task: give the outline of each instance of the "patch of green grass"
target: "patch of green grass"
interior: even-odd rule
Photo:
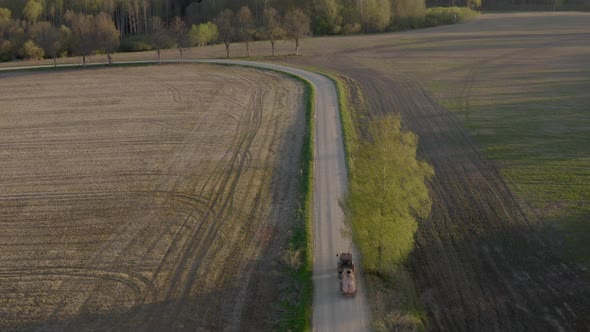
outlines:
[[[390,275],[383,275],[376,271],[367,275],[366,282],[367,291],[370,301],[372,316],[372,327],[378,331],[400,330],[398,329],[420,331],[425,330],[426,317],[424,309],[419,298],[413,281],[404,267],[400,266]],[[351,167],[355,151],[360,143],[362,126],[366,125],[366,103],[361,90],[357,83],[353,80],[337,73],[325,71],[315,68],[305,68],[308,70],[317,72],[331,79],[336,88],[340,113],[348,172],[350,177]]]
[[[314,111],[315,91],[311,83],[300,77],[286,73],[282,73],[303,83],[305,87],[304,99],[306,110],[306,132],[302,148],[301,159],[301,165],[302,175],[299,187],[300,193],[300,206],[297,223],[290,244],[290,252],[296,252],[302,264],[292,271],[290,276],[298,286],[296,294],[291,294],[289,300],[284,300],[281,304],[284,316],[279,323],[280,330],[297,331],[309,331],[311,324],[313,287],[312,278],[313,255],[312,248],[312,209],[313,187],[314,123]],[[294,297],[295,301],[290,300]]]
[[[445,93],[439,93],[441,105],[458,114],[488,157],[495,161],[512,191],[531,208],[530,219],[544,221],[555,227],[563,237],[563,251],[581,264],[590,264],[590,252],[584,244],[590,241],[590,224],[586,221],[590,213],[590,145],[590,120],[587,115],[589,100],[583,92],[590,84],[587,80],[573,78],[560,84],[554,80],[549,83],[530,75],[521,79],[522,88],[511,91],[499,88],[492,93],[491,89],[474,89],[468,100]],[[469,101],[469,108],[464,107]]]
[[[442,106],[455,113],[478,143],[487,157],[494,161],[511,190],[522,203],[530,221],[550,225],[554,229],[546,233],[549,238],[564,242],[559,248],[578,262],[589,265],[590,255],[584,244],[590,241],[589,223],[590,207],[590,120],[588,114],[590,99],[587,92],[590,88],[590,63],[582,50],[574,45],[552,49],[544,47],[545,43],[560,42],[560,37],[542,37],[533,34],[528,38],[505,38],[501,34],[492,38],[486,33],[484,38],[477,40],[479,34],[475,33],[467,38],[463,35],[453,38],[434,40],[428,36],[416,43],[422,53],[414,52],[407,57],[380,59],[367,58],[361,60],[363,64],[397,77],[415,79],[423,84]],[[449,59],[456,59],[455,65],[449,65]]]

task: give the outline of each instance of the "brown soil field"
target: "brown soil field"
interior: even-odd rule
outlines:
[[[590,13],[520,13],[516,14],[485,14],[469,23],[401,33],[307,39],[302,42],[302,57],[280,57],[274,60],[302,66],[312,66],[345,74],[358,82],[368,102],[366,118],[389,113],[401,113],[405,126],[420,137],[419,155],[435,166],[436,176],[430,184],[433,203],[432,216],[420,222],[414,251],[407,265],[417,290],[417,301],[425,310],[428,330],[472,331],[507,331],[588,330],[590,326],[590,284],[588,268],[561,254],[564,246],[577,241],[574,251],[588,254],[586,226],[569,238],[552,228],[568,222],[577,212],[577,220],[586,225],[589,218],[588,128],[590,53]],[[521,168],[505,155],[494,155],[488,148],[501,138],[516,139],[510,150],[513,156],[533,154],[532,164],[557,157],[577,163],[571,169],[559,164],[560,173],[574,172],[571,176],[552,174],[536,177],[539,169]],[[225,57],[224,45],[187,50],[187,57]],[[264,57],[270,55],[270,42],[257,42],[250,46],[253,56]],[[155,59],[155,52],[117,55],[114,60]],[[571,199],[553,195],[564,187],[576,188],[577,195]],[[278,54],[293,54],[293,43],[285,41],[278,44]],[[232,43],[232,56],[245,57],[245,46]],[[179,58],[176,50],[163,51],[163,58]],[[517,132],[534,132],[547,134],[521,138]],[[558,222],[547,229],[545,224],[554,218],[557,209]],[[518,120],[510,117],[528,107],[535,102]],[[540,188],[549,192],[546,196],[533,196]],[[105,62],[104,56],[94,56],[90,61]],[[567,138],[566,149],[561,149],[560,140]],[[514,131],[507,135],[501,129],[509,127]],[[530,118],[539,118],[531,129]],[[527,126],[513,127],[517,120]],[[70,58],[60,62],[80,62]],[[546,179],[551,179],[550,186],[545,186]],[[23,65],[13,63],[0,66]]]
[[[588,159],[588,126],[590,50],[586,45],[590,39],[590,15],[575,13],[487,15],[466,24],[393,34],[311,40],[304,43],[304,50],[309,56],[287,58],[287,62],[330,69],[347,75],[358,82],[368,103],[367,118],[389,113],[401,114],[406,127],[417,134],[420,140],[419,155],[434,165],[436,176],[430,183],[433,206],[430,218],[420,221],[414,250],[407,264],[416,288],[419,306],[425,309],[428,330],[469,331],[512,331],[587,330],[590,326],[590,279],[585,269],[560,253],[563,238],[543,223],[548,215],[531,207],[526,196],[514,189],[529,184],[520,177],[504,177],[512,164],[492,160],[480,144],[507,137],[490,135],[481,140],[481,132],[469,129],[469,114],[451,112],[446,102],[455,100],[472,107],[471,115],[483,114],[475,121],[478,131],[487,126],[502,129],[502,121],[513,110],[512,103],[530,98],[530,91],[546,98],[532,110],[544,110],[545,103],[565,92],[568,98],[552,104],[548,111],[526,113],[533,118],[540,115],[542,125],[536,133],[537,155],[550,159],[559,139],[575,135],[573,144],[568,145],[569,155],[562,154],[557,156],[568,160]],[[580,189],[581,195],[570,208],[589,206],[590,174],[580,171],[589,165],[586,161],[576,166],[579,171],[558,181],[558,185]],[[514,155],[529,153],[530,140],[515,139],[512,143],[523,144],[523,150],[514,149]],[[536,181],[551,181],[550,177],[537,177]],[[577,249],[587,253],[587,243]],[[588,235],[580,233],[574,236],[582,239]],[[567,222],[568,214],[563,214],[561,220]],[[540,134],[552,130],[553,136]],[[389,315],[374,310],[374,315]],[[587,210],[582,222],[588,222]],[[478,107],[489,112],[477,113]],[[388,317],[395,322],[395,312]]]
[[[62,71],[54,73],[0,74],[0,268],[0,330],[175,330],[187,328],[202,330],[236,329],[259,330],[272,329],[281,274],[275,263],[289,240],[289,230],[296,219],[300,152],[305,126],[302,84],[275,73],[235,67],[203,65],[156,66]]]

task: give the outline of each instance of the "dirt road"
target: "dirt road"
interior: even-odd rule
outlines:
[[[368,308],[361,277],[357,280],[361,285],[355,298],[346,298],[339,293],[339,282],[336,269],[336,254],[345,251],[353,251],[355,257],[359,257],[349,238],[342,235],[343,223],[343,214],[338,202],[346,189],[347,183],[346,168],[342,134],[338,110],[336,90],[332,82],[324,76],[289,67],[271,64],[254,63],[245,61],[222,61],[222,62],[273,69],[290,73],[303,77],[312,83],[316,87],[315,114],[314,198],[313,207],[313,251],[314,255],[313,272],[313,331],[365,331],[369,329]],[[218,63],[219,59],[212,61]]]
[[[526,98],[534,96],[552,96],[533,105],[523,118],[530,125],[529,117],[539,119],[542,125],[538,152],[543,153],[552,144],[563,147],[562,139],[568,135],[550,127],[548,123],[565,123],[559,117],[566,117],[573,100],[587,109],[587,82],[582,76],[588,77],[588,48],[579,47],[589,37],[588,13],[487,15],[466,24],[403,33],[316,40],[305,46],[314,52],[311,56],[289,58],[292,63],[327,68],[347,75],[359,82],[368,104],[366,117],[400,113],[406,127],[420,137],[419,157],[427,160],[435,167],[436,177],[430,182],[433,205],[431,216],[420,222],[416,238],[416,246],[407,262],[426,312],[429,330],[473,331],[564,330],[588,330],[590,284],[586,272],[559,255],[559,247],[550,242],[535,218],[525,211],[529,208],[509,187],[498,164],[488,158],[462,118],[442,106],[426,85],[449,87],[442,92],[467,106],[463,117],[479,115],[478,130],[488,130],[488,143],[501,140],[504,119],[517,114],[518,108],[505,103],[513,97],[527,108]],[[560,105],[548,109],[547,104],[560,97],[555,91],[566,89],[580,92]],[[519,144],[514,153],[523,153],[533,141],[521,138],[504,144]],[[569,148],[579,154],[562,158],[569,162],[586,155],[581,148]],[[529,90],[539,86],[541,81],[551,87],[527,95]],[[538,176],[540,187],[554,188]],[[488,102],[488,109],[477,109],[476,105]],[[583,123],[583,117],[575,115],[571,120]]]
[[[472,136],[473,132],[487,135],[494,142],[500,137],[490,126],[505,130],[504,121],[489,121],[488,114],[497,114],[500,119],[516,113],[510,105],[522,98],[536,100],[546,106],[528,109],[541,126],[537,136],[539,151],[544,152],[550,141],[561,150],[563,134],[569,127],[557,128],[575,103],[588,110],[588,59],[589,13],[532,13],[486,14],[469,23],[400,33],[312,38],[304,41],[302,47],[303,57],[277,57],[275,60],[340,72],[358,81],[369,103],[366,116],[394,113],[402,115],[406,127],[420,136],[420,157],[429,160],[435,168],[437,176],[431,184],[433,209],[430,217],[421,222],[416,239],[417,247],[408,263],[418,294],[418,302],[423,306],[430,330],[482,331],[531,330],[588,330],[590,306],[587,300],[590,289],[587,274],[554,253],[559,249],[538,239],[537,218],[529,218],[522,212],[528,206],[507,186],[507,182],[518,185],[518,181],[502,176],[503,168],[488,159]],[[460,117],[447,110],[430,88],[436,88],[445,100],[462,102],[472,110],[464,116],[478,116],[477,103],[487,103],[480,126],[471,132]],[[225,46],[216,45],[187,50],[184,56],[206,58],[225,56]],[[270,42],[252,43],[250,50],[254,56],[270,55]],[[154,59],[155,52],[116,54],[115,59]],[[547,103],[560,103],[560,89],[579,91],[576,99],[567,98],[563,104],[546,109]],[[570,118],[584,128],[573,141],[582,143],[588,128],[584,116]],[[277,43],[277,54],[292,54],[294,50],[291,40]],[[577,181],[573,175],[562,186],[583,185],[589,181]],[[161,51],[163,58],[178,58],[178,50]],[[231,56],[246,56],[244,47],[233,47]],[[561,197],[548,202],[548,207],[561,206]],[[104,54],[89,57],[89,61],[106,61]],[[79,63],[79,58],[60,58],[60,62]],[[531,144],[508,144],[517,151]],[[577,155],[585,158],[589,154],[583,150]],[[522,125],[529,124],[528,118],[523,118]],[[582,201],[578,207],[590,206]],[[3,62],[2,67],[16,64]],[[535,181],[541,187],[547,182]],[[528,107],[526,102],[518,107]],[[392,312],[386,308],[384,314]]]
[[[315,108],[316,112],[315,125],[314,188],[313,214],[314,218],[313,239],[314,250],[313,279],[314,286],[313,305],[313,331],[365,331],[369,329],[368,308],[360,273],[357,281],[360,285],[358,294],[353,298],[343,297],[339,291],[339,281],[336,269],[336,254],[345,251],[353,251],[356,258],[360,257],[348,238],[342,235],[343,225],[343,214],[338,202],[346,189],[346,168],[343,143],[335,87],[329,79],[321,75],[285,66],[244,61],[208,60],[190,60],[186,62],[224,63],[272,69],[290,73],[303,77],[312,83],[316,90]]]

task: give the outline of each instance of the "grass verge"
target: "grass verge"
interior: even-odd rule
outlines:
[[[394,271],[392,275],[386,275],[379,273],[367,272],[365,276],[366,292],[370,305],[372,328],[377,331],[424,331],[426,324],[426,315],[418,295],[416,288],[409,272],[405,267],[401,266],[398,270]],[[354,154],[362,139],[363,128],[368,123],[369,119],[366,103],[360,87],[357,82],[348,77],[337,73],[324,71],[317,68],[304,68],[307,70],[319,73],[329,78],[335,84],[338,99],[348,173],[349,179],[353,170],[351,170]]]
[[[303,83],[305,88],[304,100],[306,109],[306,131],[303,143],[301,157],[301,178],[299,187],[300,193],[300,205],[297,222],[290,243],[290,248],[284,259],[289,267],[289,276],[292,280],[292,296],[287,295],[281,302],[283,316],[278,325],[280,330],[299,331],[309,331],[311,326],[313,285],[312,280],[313,253],[312,248],[312,213],[313,179],[314,133],[314,112],[315,90],[312,84],[301,77],[287,73],[281,72],[283,74],[293,78]]]

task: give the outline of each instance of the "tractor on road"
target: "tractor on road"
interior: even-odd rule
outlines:
[[[340,280],[340,290],[343,296],[354,296],[357,291],[355,277],[355,272],[354,265],[352,261],[352,253],[342,253],[339,255],[338,266],[338,272]]]

